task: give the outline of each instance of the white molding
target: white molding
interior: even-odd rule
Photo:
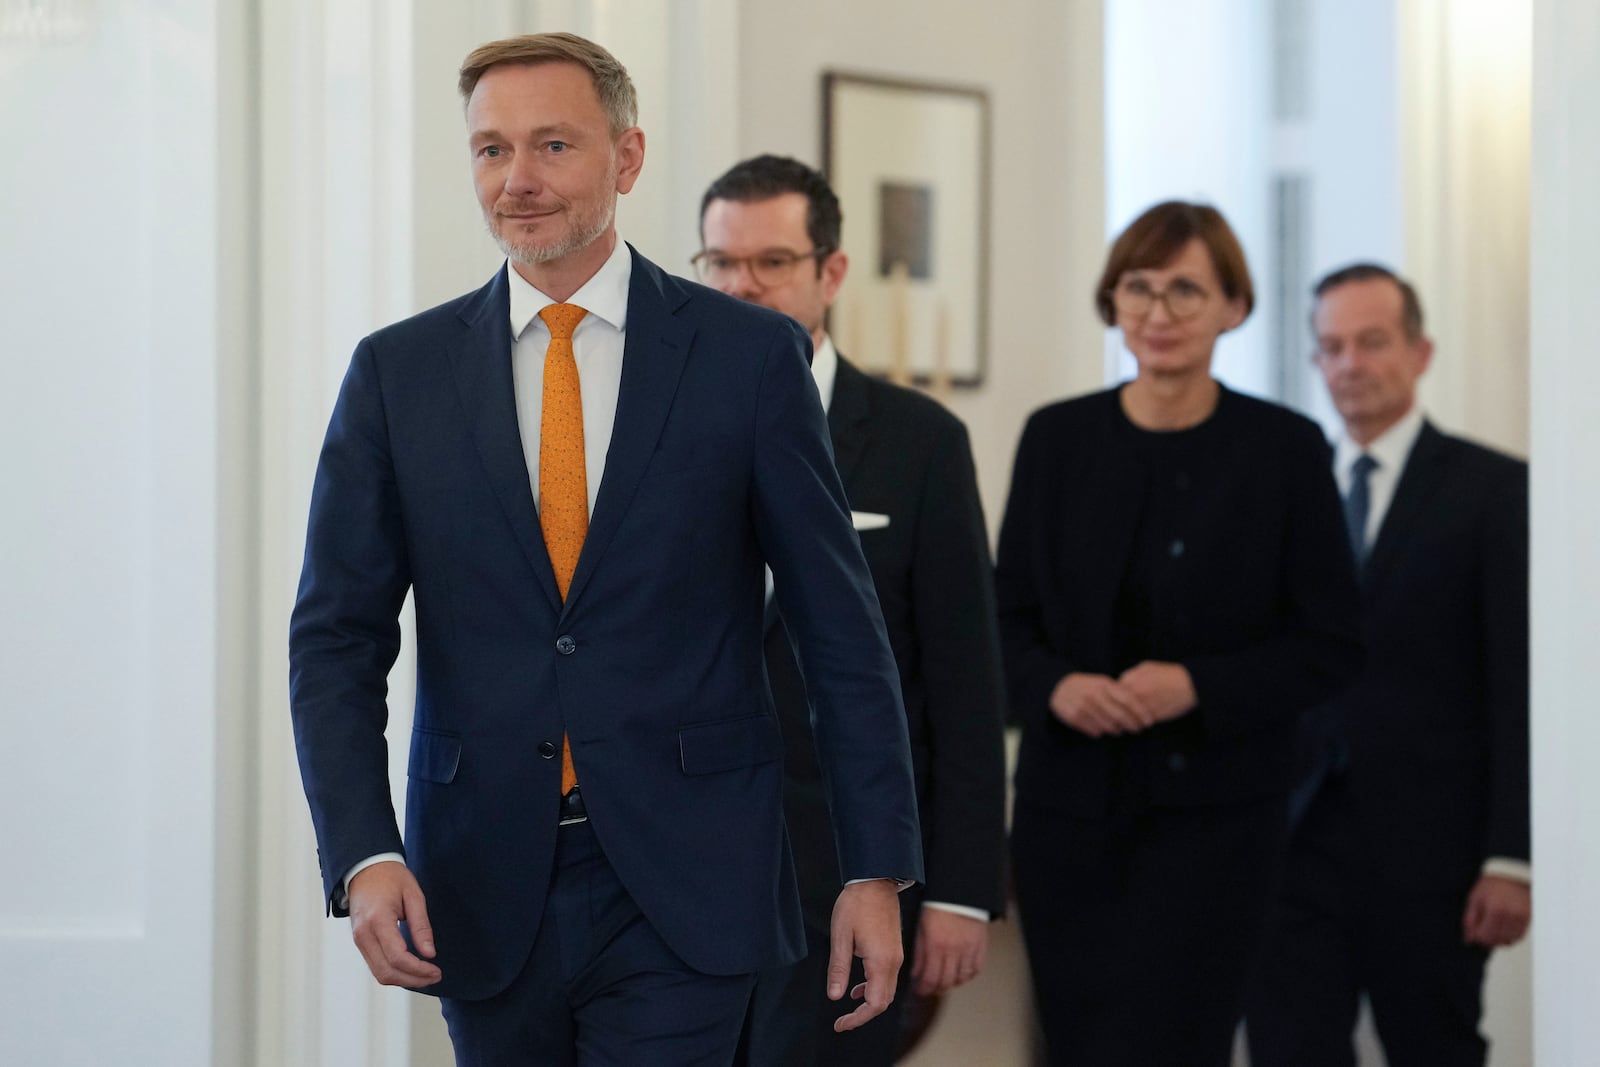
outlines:
[[[1594,656],[1600,637],[1600,571],[1593,547],[1600,542],[1600,498],[1593,471],[1600,454],[1600,422],[1594,418],[1595,397],[1600,394],[1600,363],[1594,355],[1593,294],[1600,289],[1600,205],[1594,194],[1600,183],[1600,69],[1600,9],[1590,0],[1534,0],[1531,279],[1532,420],[1532,582],[1533,784],[1535,1053],[1534,1062],[1553,1065],[1591,1063],[1600,1044],[1600,1013],[1595,1012],[1594,961],[1600,957],[1600,926],[1594,922],[1594,903],[1600,899],[1600,849],[1593,829],[1600,823],[1600,788],[1593,767],[1600,726],[1593,712]]]
[[[301,560],[311,481],[323,432],[350,353],[362,335],[411,311],[410,8],[377,0],[276,0],[259,8],[260,201],[240,208],[260,212],[260,569],[258,607],[257,855],[259,895],[255,932],[255,1064],[399,1066],[407,1061],[409,994],[376,986],[350,941],[347,923],[324,918],[313,837],[289,731],[285,635]]]

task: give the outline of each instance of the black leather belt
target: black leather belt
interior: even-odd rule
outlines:
[[[559,826],[573,825],[589,821],[579,787],[575,787],[561,798]]]

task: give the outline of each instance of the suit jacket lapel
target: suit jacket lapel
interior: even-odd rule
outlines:
[[[1441,484],[1437,469],[1449,459],[1445,440],[1431,424],[1425,421],[1403,469],[1392,499],[1382,521],[1372,549],[1362,569],[1363,586],[1370,588],[1375,586],[1380,575],[1400,553],[1406,541],[1426,513],[1429,501]]]
[[[869,410],[869,383],[866,376],[840,355],[827,417],[835,456],[835,464],[841,479],[848,489],[852,475],[866,445]]]
[[[504,268],[458,312],[469,328],[450,347],[450,356],[460,400],[478,452],[500,507],[553,606],[559,608],[561,601],[539,523],[517,421],[513,375],[507,282]]]
[[[615,533],[641,481],[672,404],[694,332],[693,326],[674,314],[690,297],[685,287],[630,248],[633,256],[619,397],[605,470],[586,538],[568,593],[567,609],[578,599]]]

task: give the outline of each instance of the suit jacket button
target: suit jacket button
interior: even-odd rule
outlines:
[[[541,756],[546,759],[552,759],[557,755],[558,751],[557,747],[553,742],[547,741],[539,743],[538,751]]]
[[[1176,773],[1186,770],[1188,763],[1187,756],[1183,753],[1179,752],[1175,752],[1168,755],[1167,760],[1167,765],[1169,770]]]
[[[1172,558],[1179,558],[1184,554],[1185,548],[1184,542],[1181,538],[1172,540],[1169,546],[1169,553]]]
[[[576,649],[576,641],[569,635],[561,635],[557,640],[555,644],[556,650],[563,655],[570,655],[574,653]]]

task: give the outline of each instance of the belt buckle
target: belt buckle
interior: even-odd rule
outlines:
[[[562,809],[573,809],[568,813],[563,815],[558,821],[558,826],[569,826],[583,823],[589,820],[582,800],[582,796],[579,787],[575,785],[572,790],[561,798]]]

